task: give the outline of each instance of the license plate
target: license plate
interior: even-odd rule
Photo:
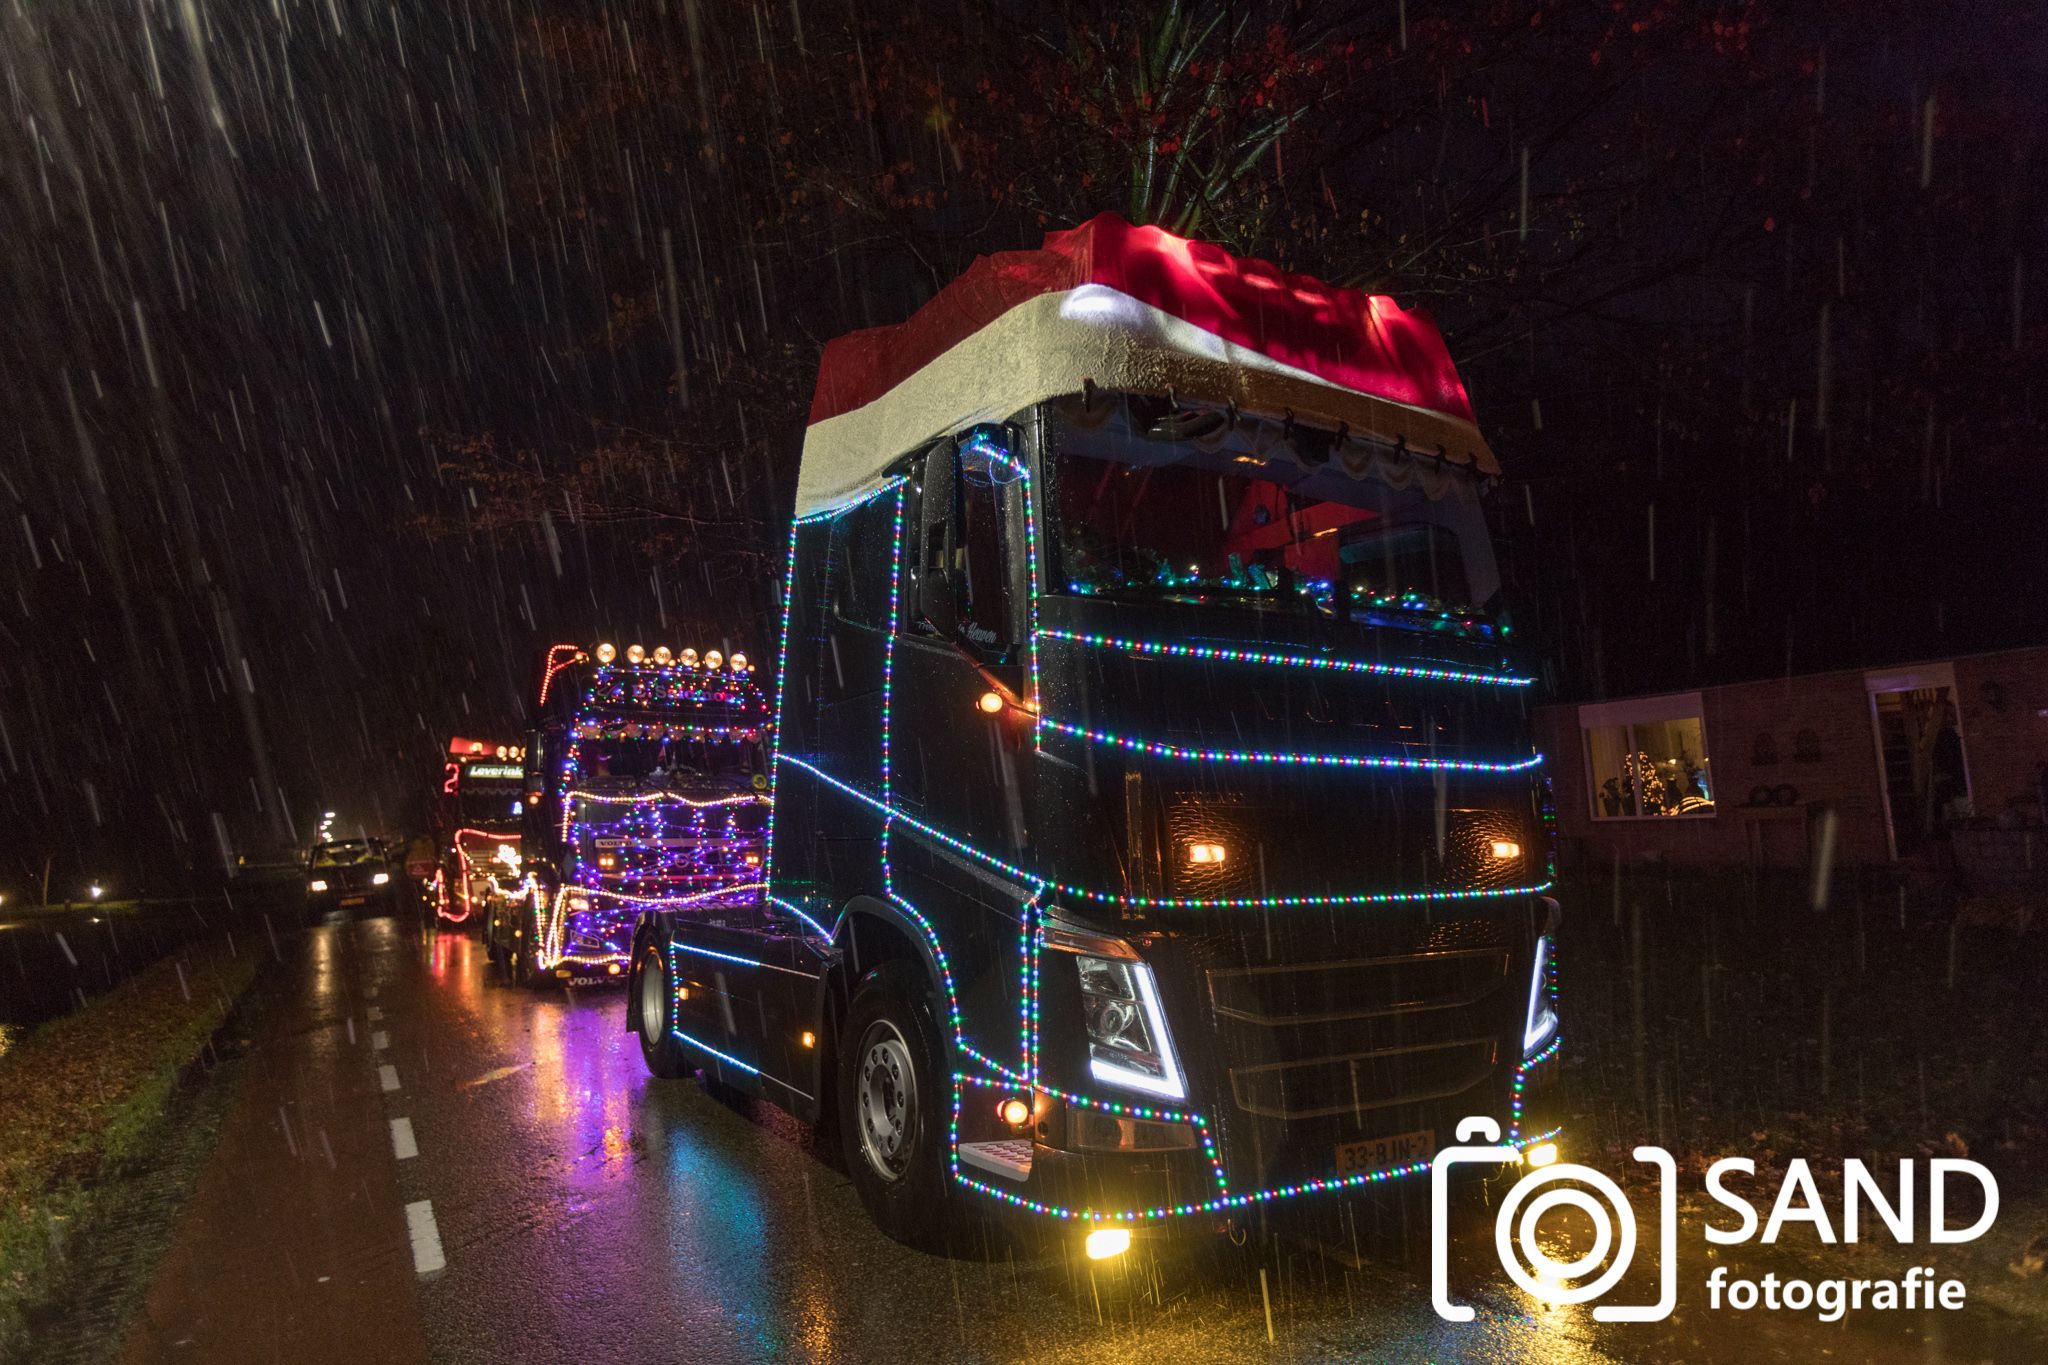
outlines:
[[[1337,1173],[1340,1177],[1374,1172],[1433,1159],[1436,1149],[1434,1129],[1425,1129],[1339,1144],[1335,1148]]]
[[[366,902],[367,897],[363,896],[354,896],[341,898],[340,905],[345,906],[360,905]]]

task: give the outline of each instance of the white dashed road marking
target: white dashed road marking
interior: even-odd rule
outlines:
[[[371,1046],[373,1051],[381,1051],[387,1049],[389,1040],[387,1031],[379,1030],[373,1032],[371,1036]]]
[[[398,1118],[390,1121],[391,1138],[395,1156],[399,1160],[414,1158],[418,1155],[418,1148],[410,1118]]]
[[[424,1275],[446,1268],[446,1261],[430,1201],[423,1200],[406,1205],[405,1210],[412,1253],[417,1274]]]
[[[387,1093],[398,1091],[400,1087],[400,1082],[395,1066],[390,1064],[383,1064],[378,1067],[381,1090]]]

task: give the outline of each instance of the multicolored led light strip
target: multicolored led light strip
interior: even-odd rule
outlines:
[[[1523,773],[1542,764],[1541,753],[1525,759],[1505,761],[1408,757],[1404,756],[1285,752],[1258,750],[1198,749],[1100,731],[1040,716],[1037,723],[1042,727],[1095,742],[1167,759],[1234,764],[1291,765],[1417,771],[1447,771],[1498,774]]]
[[[1561,1045],[1561,1036],[1553,1036],[1551,1042],[1535,1053],[1525,1058],[1516,1070],[1511,1087],[1509,1137],[1511,1141],[1519,1137],[1524,1106],[1526,1082],[1529,1074],[1557,1053]]]
[[[1497,899],[1543,893],[1553,885],[1548,881],[1531,886],[1476,889],[1374,892],[1330,895],[1238,897],[1151,897],[1082,887],[1055,881],[1015,866],[910,815],[792,755],[777,754],[777,762],[800,768],[832,787],[880,811],[891,822],[900,823],[1014,878],[1068,896],[1103,904],[1165,909],[1234,908],[1286,908],[1311,906],[1397,904]]]
[[[1254,1206],[1314,1193],[1324,1193],[1374,1185],[1429,1171],[1432,1162],[1422,1161],[1348,1176],[1314,1179],[1277,1187],[1235,1194],[1224,1192],[1211,1199],[1132,1210],[1077,1209],[1030,1199],[970,1176],[961,1169],[958,1156],[957,1119],[964,1084],[994,1084],[957,1072],[954,1078],[955,1121],[952,1172],[958,1183],[1005,1203],[1041,1215],[1093,1223],[1126,1223],[1151,1222]],[[1560,1038],[1542,1052],[1526,1060],[1517,1069],[1514,1079],[1516,1129],[1512,1129],[1506,1143],[1523,1150],[1556,1137],[1562,1127],[1524,1138],[1519,1136],[1520,1101],[1528,1071],[1558,1048]],[[1196,1125],[1198,1133],[1206,1131],[1207,1123],[1191,1111],[1149,1110],[1091,1102],[1091,1106],[1163,1121],[1179,1121]]]
[[[808,926],[820,938],[828,943],[833,940],[834,934],[818,921],[792,903],[780,897],[769,894],[764,897],[767,902],[782,909]]]
[[[1530,686],[1536,679],[1502,672],[1333,658],[1308,654],[1140,640],[1040,626],[1037,634],[1094,648],[1112,649],[1143,656],[1180,658],[1213,662],[1318,670],[1435,682],[1454,682],[1518,688]]]
[[[567,841],[574,819],[572,800],[585,800],[594,804],[627,805],[655,802],[663,805],[698,810],[714,809],[740,805],[766,805],[769,799],[760,793],[750,792],[701,801],[666,792],[630,794],[613,794],[578,789],[565,791],[562,797],[564,811],[560,834]]]
[[[671,945],[675,950],[745,966],[780,972],[813,980],[819,979],[819,974],[799,970],[739,955],[689,944],[679,940],[671,940]]]

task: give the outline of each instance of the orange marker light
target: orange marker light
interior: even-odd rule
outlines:
[[[1013,1128],[1021,1128],[1031,1117],[1031,1107],[1024,1099],[1012,1096],[1001,1101],[997,1110],[999,1118],[1006,1124]]]
[[[990,689],[979,696],[977,706],[983,713],[991,715],[999,713],[1005,707],[1002,697],[996,692]]]
[[[1491,857],[1498,860],[1508,860],[1517,858],[1521,856],[1521,847],[1519,843],[1512,840],[1497,839],[1490,842]]]
[[[1188,859],[1191,864],[1202,865],[1220,865],[1227,862],[1228,850],[1224,844],[1213,842],[1199,842],[1188,845]]]
[[[801,1043],[804,1048],[809,1049],[814,1048],[816,1042],[815,1033],[808,1031],[801,1033]]]
[[[607,974],[614,976],[620,975],[621,970],[621,964],[614,962],[607,965]]]

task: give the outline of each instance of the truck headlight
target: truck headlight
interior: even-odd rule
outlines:
[[[1525,1019],[1524,1042],[1524,1056],[1537,1050],[1556,1032],[1558,1021],[1551,1003],[1548,987],[1552,940],[1548,933],[1536,939]]]
[[[388,884],[390,880],[390,874],[387,872],[376,872],[372,878],[372,886],[380,886]]]
[[[313,879],[309,884],[309,890],[316,893],[324,892],[328,890],[328,883],[323,879]]]
[[[1076,958],[1089,1043],[1091,1076],[1100,1081],[1175,1100],[1185,1098],[1185,1085],[1166,1026],[1151,968],[1143,962],[1081,955]]]

